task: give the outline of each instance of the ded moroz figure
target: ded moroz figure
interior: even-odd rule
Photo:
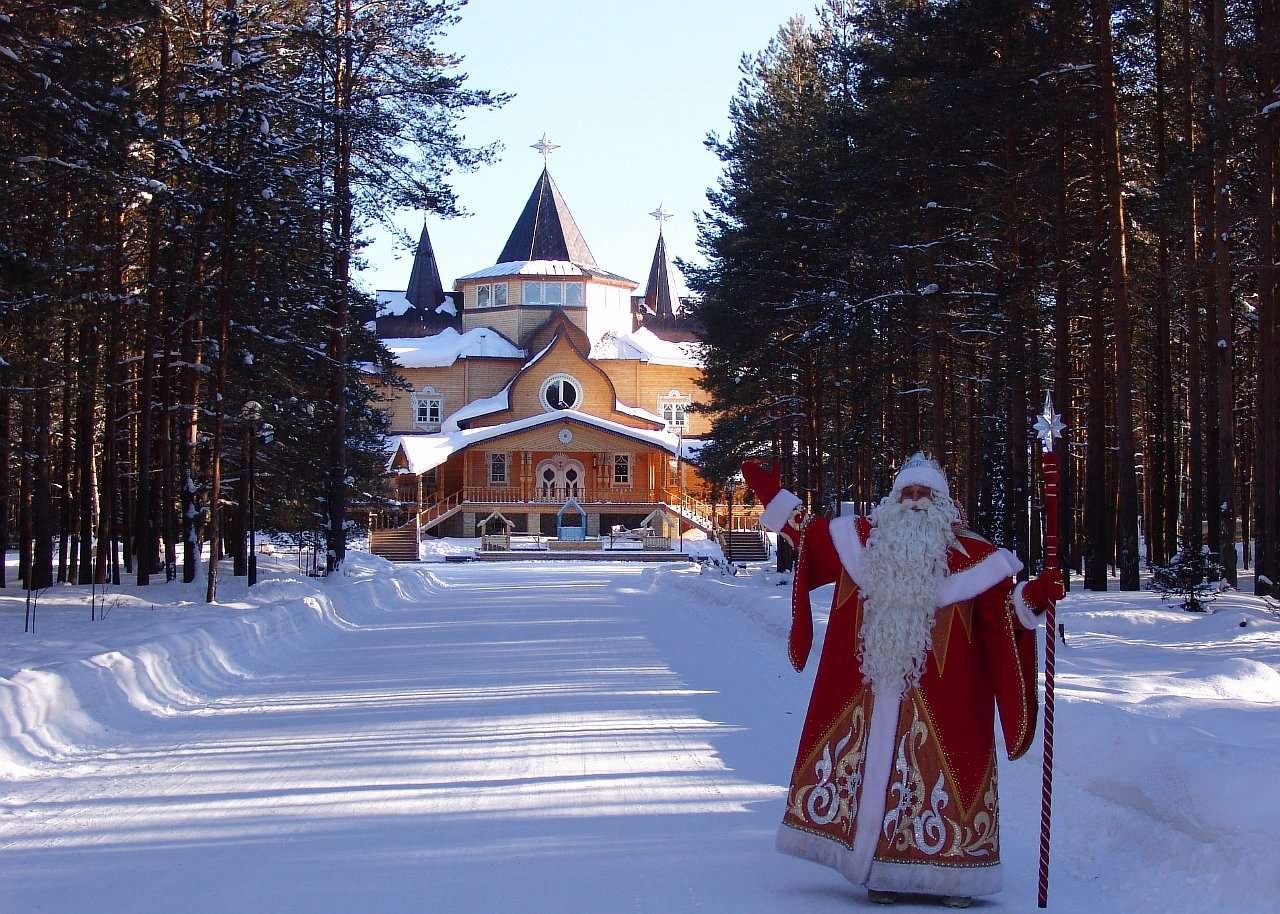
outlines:
[[[780,851],[832,867],[881,903],[893,903],[901,893],[937,896],[946,906],[967,907],[973,896],[997,893],[1002,886],[994,722],[997,708],[1010,760],[1020,758],[1032,745],[1037,715],[1035,627],[1041,614],[1063,594],[1057,569],[1015,586],[1013,579],[1023,565],[1012,553],[963,528],[940,467],[920,453],[904,463],[889,494],[868,516],[818,517],[806,515],[797,496],[781,488],[778,470],[750,460],[743,465],[743,477],[765,506],[764,523],[797,549],[789,653],[794,668],[803,670],[813,641],[809,590],[836,581],[835,594],[777,841]]]

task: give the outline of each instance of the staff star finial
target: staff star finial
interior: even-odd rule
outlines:
[[[1053,451],[1055,440],[1062,437],[1062,433],[1066,426],[1061,420],[1061,416],[1054,411],[1051,393],[1046,393],[1045,405],[1043,411],[1037,418],[1034,428],[1042,443],[1043,448],[1047,451]]]
[[[548,164],[549,155],[556,150],[560,148],[560,146],[551,142],[545,130],[539,142],[532,144],[530,148],[537,150],[542,154],[544,161],[544,169]]]

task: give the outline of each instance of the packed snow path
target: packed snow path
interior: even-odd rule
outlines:
[[[33,775],[6,785],[0,808],[0,912],[158,912],[440,912],[444,914],[575,914],[802,911],[823,914],[862,909],[866,895],[826,869],[780,856],[771,847],[812,671],[797,677],[785,662],[786,592],[767,576],[733,580],[669,567],[548,565],[388,568],[354,581],[322,585],[285,576],[254,591],[304,602],[325,593],[337,614],[327,623],[280,634],[277,649],[200,675],[202,695],[171,682],[152,664],[127,713],[109,706],[93,712],[110,726],[92,746],[68,744]],[[1274,837],[1277,806],[1269,770],[1280,744],[1274,731],[1249,732],[1275,717],[1277,625],[1237,630],[1236,616],[1190,617],[1161,609],[1147,594],[1133,607],[1100,595],[1074,596],[1063,613],[1075,635],[1062,655],[1053,910],[1077,912],[1252,911],[1275,891],[1277,878],[1255,854],[1257,837]],[[1026,760],[1001,766],[1005,892],[975,906],[988,911],[1033,911],[1039,781],[1038,747]],[[116,679],[142,675],[125,651],[95,655]],[[213,637],[200,650],[217,656],[220,642]],[[1238,659],[1249,644],[1263,660]],[[1137,703],[1145,718],[1116,709]],[[906,903],[895,910],[938,910]]]

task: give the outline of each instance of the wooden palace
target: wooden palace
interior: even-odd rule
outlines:
[[[689,410],[701,398],[698,337],[684,307],[688,294],[667,252],[661,224],[669,216],[659,206],[657,243],[647,281],[643,285],[599,267],[549,171],[544,168],[495,263],[458,278],[451,294],[445,291],[425,225],[405,291],[379,290],[378,335],[395,356],[408,389],[387,388],[383,392],[392,422],[387,476],[394,507],[371,515],[371,550],[392,558],[416,558],[420,536],[478,536],[477,523],[495,515],[503,518],[507,533],[556,535],[558,514],[571,498],[585,516],[585,536],[595,537],[620,527],[656,529],[669,536],[694,527],[714,536],[737,527],[754,530],[759,509],[708,504],[708,488],[690,463],[709,430],[709,416]]]

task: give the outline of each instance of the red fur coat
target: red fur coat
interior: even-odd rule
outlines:
[[[1016,557],[972,532],[957,528],[957,543],[948,554],[949,576],[940,579],[932,645],[919,685],[900,698],[877,697],[863,680],[858,659],[862,604],[857,581],[871,526],[867,517],[804,520],[795,497],[784,490],[771,503],[764,520],[798,547],[789,653],[796,669],[804,667],[813,641],[809,590],[835,581],[835,594],[777,842],[782,851],[834,867],[853,883],[880,890],[948,895],[990,895],[1001,888],[994,718],[997,708],[1009,758],[1022,756],[1032,744],[1037,716],[1035,618],[1012,579],[1022,566]]]

